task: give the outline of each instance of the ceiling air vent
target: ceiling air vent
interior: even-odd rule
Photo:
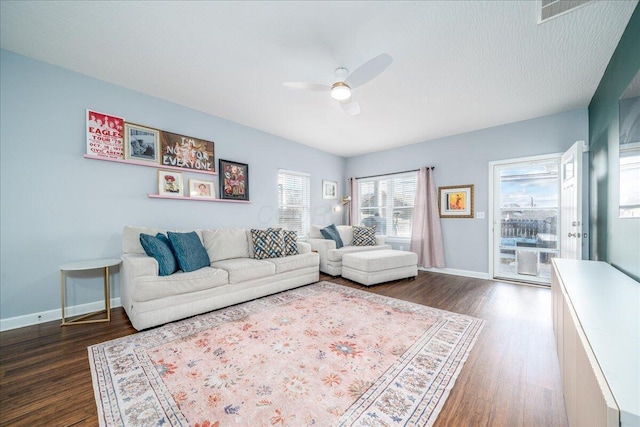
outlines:
[[[563,14],[589,3],[592,0],[539,0],[540,8],[539,23],[542,23]]]

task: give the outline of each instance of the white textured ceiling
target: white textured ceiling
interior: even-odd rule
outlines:
[[[347,157],[588,106],[612,54],[638,1],[596,1],[541,24],[537,23],[539,1],[311,2],[264,2],[40,1],[1,1],[0,41],[2,48],[327,151]],[[352,69],[384,51],[395,59],[383,74],[353,92],[363,111],[359,116],[349,117],[327,93],[295,91],[282,86],[283,82],[295,81],[332,84],[336,67]]]

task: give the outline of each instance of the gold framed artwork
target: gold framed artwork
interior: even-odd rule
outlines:
[[[442,218],[474,218],[474,185],[464,185],[439,187],[438,192],[438,200],[440,216]]]
[[[162,170],[158,170],[158,177],[159,195],[166,196],[180,197],[183,196],[183,178],[181,172],[168,171]]]
[[[215,199],[215,189],[213,181],[208,181],[193,179],[189,179],[189,197],[196,198],[211,199]]]

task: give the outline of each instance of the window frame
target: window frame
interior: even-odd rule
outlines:
[[[282,169],[278,169],[278,206],[277,221],[278,227],[296,231],[298,239],[302,240],[307,238],[309,234],[311,226],[310,216],[311,208],[311,174],[303,172]],[[291,192],[301,192],[301,204],[291,203],[291,199],[285,203],[285,190],[284,186],[288,182],[293,182],[298,178],[304,180],[299,189],[294,187],[287,189]],[[295,221],[283,221],[282,212],[283,209],[302,209],[302,214],[300,218],[300,227],[297,227]],[[280,178],[285,180],[283,183]]]
[[[417,189],[418,171],[410,171],[397,173],[366,177],[357,179],[358,197],[357,204],[357,224],[353,225],[362,225],[365,219],[364,215],[370,215],[370,213],[363,214],[363,210],[384,210],[385,214],[390,213],[391,217],[383,216],[384,220],[384,226],[382,230],[376,229],[376,235],[385,235],[387,241],[410,242],[413,216],[413,210],[415,206],[415,196]],[[386,189],[377,190],[382,193],[386,192],[384,203],[380,203],[375,206],[367,206],[363,207],[363,195],[362,186],[371,183],[376,187],[376,181],[379,186],[381,182],[386,182]],[[398,198],[396,195],[397,185],[396,181],[401,180],[405,180],[408,178],[413,178],[413,196],[410,206],[394,206]],[[393,218],[394,212],[408,209],[409,213],[404,216],[408,218],[409,227],[408,231],[403,232],[402,235],[397,235],[397,229],[398,225]],[[407,202],[405,189],[400,196],[403,203]],[[379,198],[383,197],[381,193]],[[377,220],[376,223],[381,224]]]

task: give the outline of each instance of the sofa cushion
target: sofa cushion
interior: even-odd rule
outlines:
[[[276,275],[276,269],[274,263],[266,261],[248,258],[238,258],[234,259],[231,259],[213,262],[212,267],[223,269],[229,274],[229,283],[233,284],[259,278]]]
[[[295,231],[283,229],[281,232],[282,234],[284,246],[284,256],[296,255],[298,254],[297,239],[297,232]]]
[[[225,270],[214,268],[206,267],[195,271],[186,273],[179,271],[171,275],[162,277],[154,276],[142,276],[135,279],[135,285],[131,289],[133,293],[131,297],[135,301],[139,302],[152,300],[165,297],[190,293],[222,286],[228,284],[228,274]]]
[[[278,258],[273,258],[266,261],[275,264],[275,270],[276,274],[280,274],[286,272],[308,267],[318,267],[318,261],[317,254],[309,252],[304,254],[295,255]]]
[[[130,226],[125,226],[123,230],[122,243],[122,250],[123,254],[145,254],[145,251],[140,242],[139,235],[143,233],[154,236],[158,233],[165,233],[169,230],[165,229]],[[192,230],[178,230],[172,229],[173,232],[186,232]],[[196,234],[201,237],[201,230],[195,230]]]
[[[159,276],[166,276],[175,273],[178,269],[178,263],[173,252],[170,241],[164,234],[160,233],[154,236],[142,233],[139,236],[140,243],[147,255],[154,258],[158,262],[159,268]]]
[[[257,229],[251,230],[254,253],[254,258],[259,259],[276,258],[284,255],[284,244],[280,228],[269,228],[265,230]]]
[[[247,258],[250,256],[249,247],[249,243],[245,229],[236,228],[234,229],[210,229],[202,231],[203,244],[211,262],[234,258]]]
[[[344,246],[342,239],[334,223],[328,226],[320,230],[325,239],[333,240],[336,244],[336,248],[339,249]]]
[[[353,226],[353,246],[374,246],[377,244],[375,234],[375,227],[357,226]]]
[[[342,261],[342,256],[346,253],[350,253],[366,251],[373,250],[380,250],[391,249],[391,245],[378,245],[374,246],[345,246],[339,249],[329,249],[327,252],[327,261]]]
[[[202,243],[199,236],[194,232],[184,233],[168,232],[169,239],[181,270],[185,272],[190,272],[210,265],[210,261],[207,252]]]

